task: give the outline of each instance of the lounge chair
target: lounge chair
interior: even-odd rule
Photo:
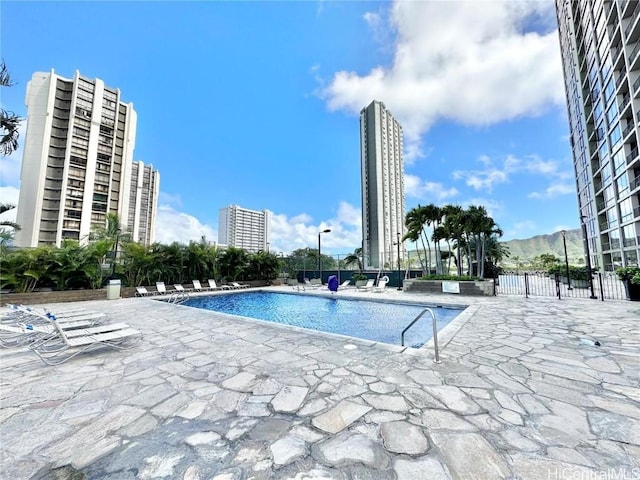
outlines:
[[[339,287],[340,288],[348,288],[350,285],[350,280],[346,280],[340,284]]]
[[[227,290],[232,289],[232,287],[227,285],[225,285],[217,286],[217,285],[214,279],[209,279],[208,281],[210,289],[214,290],[218,290],[222,289],[223,290]]]
[[[156,288],[158,293],[162,295],[165,295],[167,292],[166,286],[165,286],[164,282],[156,282]]]
[[[11,325],[0,324],[0,346],[4,348],[9,348],[22,346],[30,343],[39,337],[52,334],[54,330],[53,325],[31,324],[20,323]],[[88,320],[82,320],[80,321],[73,321],[60,323],[60,327],[64,330],[71,330],[81,328],[93,327],[95,324]]]
[[[370,291],[374,286],[375,280],[373,279],[368,279],[366,285],[362,286],[358,286],[356,287],[358,291]]]
[[[306,279],[305,277],[304,282],[305,287],[311,288],[316,289],[314,288],[319,288],[321,285],[321,283],[312,283],[307,277]]]
[[[250,285],[244,284],[240,284],[237,282],[230,282],[230,284],[233,288],[237,289],[246,288],[250,288]]]
[[[174,287],[177,292],[186,292],[184,293],[194,290],[191,288],[186,288],[181,284],[174,284]]]
[[[58,365],[92,348],[109,347],[120,349],[132,348],[141,339],[141,332],[123,323],[114,324],[88,328],[81,328],[70,330],[64,330],[57,321],[41,316],[43,320],[49,321],[54,330],[49,334],[45,334],[29,344],[29,348],[45,363],[49,365]]]
[[[202,286],[200,281],[198,280],[192,280],[193,290],[193,291],[198,292],[206,291],[212,289],[209,287],[204,287]]]
[[[374,292],[381,293],[386,291],[386,286],[389,281],[389,277],[385,276],[378,281],[378,285],[374,287],[373,287],[372,291]]]
[[[143,286],[138,286],[140,287],[136,287],[136,294],[134,295],[142,297],[143,296],[150,296],[154,295],[154,292],[150,292]]]

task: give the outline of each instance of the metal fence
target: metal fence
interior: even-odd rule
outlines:
[[[624,300],[628,299],[624,284],[612,273],[595,273],[592,278],[593,286],[593,293],[588,280],[576,280],[558,275],[551,275],[541,272],[526,272],[524,273],[506,273],[499,276],[496,282],[496,295],[506,295],[541,296],[563,298],[592,298],[600,300]]]

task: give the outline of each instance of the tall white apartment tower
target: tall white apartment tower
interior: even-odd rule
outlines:
[[[222,244],[244,249],[250,252],[262,251],[266,251],[267,247],[269,230],[269,212],[266,210],[258,211],[246,209],[232,204],[219,210],[218,242]]]
[[[158,171],[153,169],[153,165],[146,165],[141,161],[136,161],[132,163],[131,182],[131,192],[128,212],[127,225],[127,232],[130,233],[133,241],[146,245],[154,244],[156,215],[158,200],[160,176]]]
[[[360,112],[361,170],[363,246],[365,268],[394,268],[397,263],[397,242],[405,233],[404,221],[405,210],[403,150],[403,131],[399,123],[380,101],[374,101]]]
[[[117,213],[123,222],[128,212],[131,180],[131,166],[135,141],[137,116],[132,104],[122,103],[119,90],[106,87],[102,80],[85,78],[77,71],[72,79],[64,78],[52,72],[36,72],[28,83],[26,93],[27,123],[21,174],[21,184],[16,222],[23,228],[15,234],[15,246],[34,247],[41,245],[61,245],[63,238],[86,242],[91,231],[96,227],[105,226],[108,213]]]
[[[640,157],[638,153],[640,110],[640,2],[625,0],[556,0],[556,5],[567,101],[571,144],[576,177],[579,213],[592,265],[608,272],[620,266],[637,266],[640,252]]]

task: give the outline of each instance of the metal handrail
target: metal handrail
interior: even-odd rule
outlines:
[[[180,304],[184,302],[189,299],[189,296],[187,292],[185,292],[179,291],[181,292],[177,292],[171,293],[171,294],[168,300],[168,303],[176,304]]]
[[[438,343],[437,334],[437,321],[434,313],[431,308],[426,308],[401,332],[401,346],[404,346],[404,336],[408,329],[412,327],[427,311],[431,314],[433,322],[433,335],[435,355],[434,362],[439,364],[441,363],[439,355]]]

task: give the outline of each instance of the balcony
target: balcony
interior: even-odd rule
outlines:
[[[629,186],[631,191],[635,190],[635,189],[640,187],[640,175],[638,175],[632,180],[631,181]]]
[[[625,138],[635,127],[632,117],[631,119],[627,119],[627,127],[623,130],[622,137]]]
[[[631,18],[629,23],[625,29],[624,34],[625,38],[628,38],[634,26],[637,22],[638,13],[640,12],[640,2],[635,2],[636,5],[632,12],[630,16]]]
[[[634,147],[626,157],[626,161],[628,165],[629,164],[632,163],[634,159],[638,156],[638,148],[636,147]]]
[[[637,242],[636,238],[632,238],[628,239],[624,239],[623,242],[623,246],[626,247],[631,247],[636,245],[637,243]]]
[[[629,93],[625,94],[620,103],[620,106],[619,111],[622,112],[629,103],[631,98],[629,94],[627,94]]]

